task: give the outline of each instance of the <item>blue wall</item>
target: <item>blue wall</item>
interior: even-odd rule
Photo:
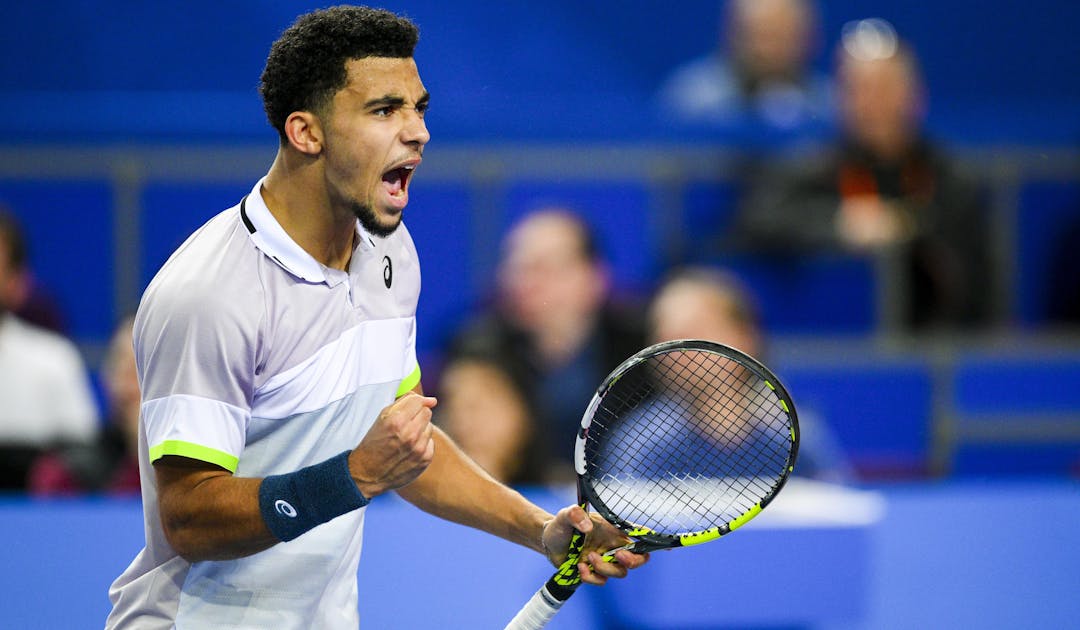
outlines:
[[[434,137],[407,218],[425,268],[418,341],[424,360],[432,357],[488,287],[498,239],[512,218],[545,201],[568,202],[589,215],[610,255],[619,289],[647,289],[673,257],[664,230],[721,234],[737,203],[736,170],[675,156],[679,148],[737,151],[741,146],[708,138],[704,147],[660,124],[649,100],[668,70],[709,50],[717,32],[719,1],[687,0],[674,11],[666,3],[569,2],[515,3],[414,1],[386,4],[413,17],[423,30],[417,56],[434,104],[428,120]],[[255,87],[270,43],[311,2],[190,2],[184,4],[59,0],[45,3],[5,3],[5,35],[0,40],[0,118],[7,124],[0,145],[0,202],[12,206],[30,233],[33,269],[69,317],[68,333],[84,344],[103,343],[117,317],[134,306],[143,287],[176,245],[212,214],[235,203],[271,163],[276,138],[265,122]],[[851,19],[882,15],[920,50],[931,97],[930,123],[937,136],[972,147],[993,186],[995,214],[1012,271],[1008,312],[1015,329],[1044,327],[1052,294],[1052,240],[1080,216],[1080,40],[1071,33],[1080,22],[1080,3],[1065,0],[945,0],[934,4],[872,0],[823,0],[817,66],[828,68],[842,24]],[[837,423],[842,444],[870,465],[897,471],[925,471],[929,457],[950,460],[955,444],[940,443],[956,431],[942,423],[969,420],[951,397],[952,365],[921,365],[916,379],[896,379],[888,368],[860,405],[850,405],[840,384],[854,381],[816,358],[791,365],[798,393]],[[882,331],[881,284],[874,260],[850,257],[804,260],[798,265],[774,265],[729,256],[722,261],[741,274],[760,298],[766,328],[779,335],[871,340]],[[1001,410],[1018,423],[1051,421],[1062,440],[992,441],[964,451],[955,472],[1076,472],[1080,459],[1079,407],[1070,399],[1046,419],[1037,408]],[[886,434],[865,419],[888,417],[874,397],[883,392],[904,403],[889,408],[896,432]],[[250,150],[242,165],[229,163],[232,150]],[[191,151],[172,169],[172,146]],[[39,152],[29,168],[23,163],[23,149]],[[1011,449],[1007,467],[995,452]],[[183,160],[211,162],[199,170]],[[524,156],[531,165],[506,164]]]
[[[0,41],[0,107],[9,141],[187,139],[216,142],[268,137],[255,88],[269,44],[298,14],[320,5],[311,2],[199,1],[180,4],[121,1],[57,0],[39,3],[5,3],[5,36]],[[648,99],[669,69],[708,50],[716,36],[719,1],[689,0],[677,6],[657,1],[628,5],[610,0],[599,2],[492,3],[470,0],[452,3],[420,0],[381,3],[414,18],[423,31],[417,58],[433,98],[431,124],[437,139],[620,139],[664,136],[653,120]],[[828,0],[821,3],[821,43],[815,63],[827,68],[844,22],[877,15],[891,20],[922,54],[932,99],[931,125],[943,136],[966,142],[1022,142],[1076,144],[1080,136],[1080,42],[1071,32],[1080,21],[1080,4],[1066,0],[944,0],[931,4],[886,0]]]

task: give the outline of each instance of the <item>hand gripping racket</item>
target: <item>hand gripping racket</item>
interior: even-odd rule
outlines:
[[[621,363],[601,384],[584,413],[575,444],[578,502],[585,509],[589,504],[605,519],[623,531],[633,542],[625,547],[637,553],[694,545],[714,540],[734,531],[759,514],[781,490],[793,469],[800,438],[794,403],[774,374],[757,360],[733,348],[703,340],[676,340],[650,346]],[[577,567],[586,537],[577,531],[571,538],[567,560],[507,625],[505,630],[532,630],[544,627],[582,582]]]

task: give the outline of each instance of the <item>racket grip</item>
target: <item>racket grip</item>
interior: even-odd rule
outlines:
[[[562,606],[565,600],[561,601],[549,593],[545,585],[535,593],[532,597],[506,626],[504,630],[538,630],[546,626]]]

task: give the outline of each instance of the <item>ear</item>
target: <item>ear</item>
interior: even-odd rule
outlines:
[[[319,118],[311,112],[303,111],[296,111],[289,115],[284,126],[285,133],[290,145],[299,152],[311,156],[317,155],[322,152],[324,135]]]

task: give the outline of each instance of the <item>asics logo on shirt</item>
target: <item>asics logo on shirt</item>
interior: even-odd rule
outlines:
[[[391,288],[392,283],[393,271],[391,259],[387,255],[382,258],[384,263],[383,276],[384,283],[387,289]]]

